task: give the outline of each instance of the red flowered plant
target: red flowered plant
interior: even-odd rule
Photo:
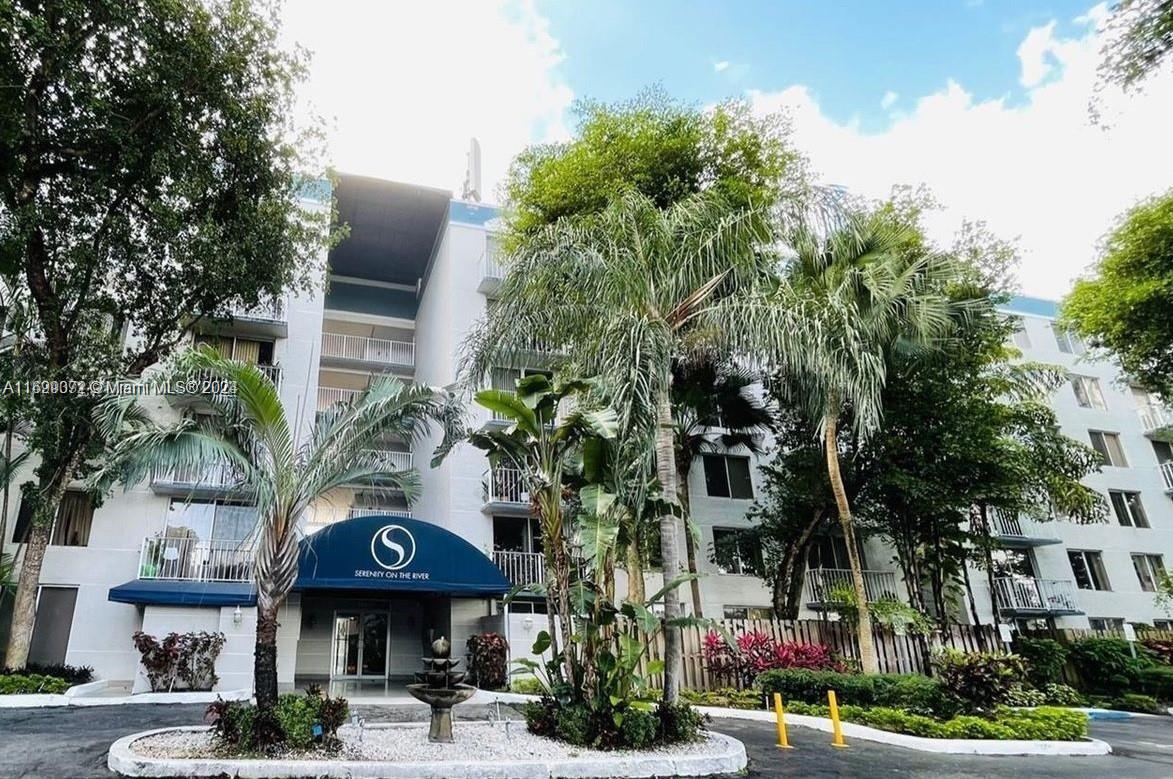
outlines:
[[[769,670],[782,669],[834,670],[842,671],[844,667],[832,650],[822,645],[791,642],[779,642],[769,635],[760,631],[744,632],[735,638],[735,646],[731,646],[717,631],[709,631],[704,638],[702,648],[703,655],[709,671],[726,682],[744,688],[752,685],[753,681],[759,674]]]

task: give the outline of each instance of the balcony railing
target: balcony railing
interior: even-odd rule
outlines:
[[[215,373],[205,370],[185,375],[182,379],[183,391],[179,389],[180,384],[172,384],[172,395],[180,395],[191,396],[208,395],[231,389],[231,382]],[[280,365],[262,365],[258,364],[254,366],[273,383],[276,388],[280,389],[282,377],[282,369]]]
[[[371,455],[382,461],[382,467],[389,471],[395,472],[404,471],[411,469],[413,462],[412,452],[395,451],[370,449],[365,450],[367,454]]]
[[[1008,544],[1029,545],[1043,545],[1060,541],[1052,532],[1044,529],[1039,524],[1029,519],[1023,520],[1019,516],[999,511],[993,511],[990,515],[990,534]]]
[[[994,580],[994,600],[1000,612],[1015,613],[1069,614],[1080,612],[1076,599],[1073,582],[1065,580],[1051,580],[1026,577],[1002,577]]]
[[[333,333],[323,333],[321,351],[323,357],[394,366],[413,367],[415,362],[414,343]]]
[[[155,468],[152,474],[152,484],[179,487],[214,489],[232,489],[242,486],[243,477],[240,471],[231,465],[225,464],[201,467],[187,466],[173,469]]]
[[[1173,461],[1160,464],[1159,468],[1164,484],[1164,488],[1166,492],[1173,492]]]
[[[536,552],[504,551],[493,551],[492,556],[493,561],[512,584],[522,586],[544,582],[545,568],[544,554]]]
[[[346,518],[351,519],[360,517],[382,515],[390,515],[412,517],[413,515],[411,510],[407,508],[391,507],[370,507],[352,506],[347,511]]]
[[[319,387],[317,391],[317,407],[320,412],[326,410],[331,406],[337,403],[348,402],[352,402],[364,392],[363,390],[350,389],[330,387]]]
[[[494,468],[485,472],[482,479],[483,495],[485,503],[507,503],[527,506],[530,502],[529,486],[523,478],[521,471],[509,468]]]
[[[278,322],[286,321],[285,301],[281,297],[267,301],[263,301],[256,306],[249,308],[235,309],[232,314],[234,318]]]
[[[821,606],[833,604],[841,599],[840,592],[854,591],[853,577],[850,569],[811,568],[807,570],[805,584],[805,602]],[[869,602],[892,599],[899,599],[895,573],[890,571],[863,570],[865,593]]]
[[[138,578],[209,582],[247,582],[252,580],[253,566],[253,551],[250,543],[242,541],[213,539],[205,540],[189,536],[157,536],[144,539],[141,549]]]
[[[492,282],[500,282],[505,276],[505,272],[499,260],[499,249],[490,241],[480,259],[480,277],[483,283],[487,281]]]
[[[1154,406],[1145,406],[1138,409],[1138,415],[1140,419],[1143,432],[1147,435],[1165,427],[1173,426],[1173,414],[1160,407]]]

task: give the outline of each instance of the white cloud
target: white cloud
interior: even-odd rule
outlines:
[[[1027,87],[1033,87],[1041,83],[1054,67],[1050,58],[1056,44],[1053,35],[1056,22],[1052,21],[1046,25],[1031,29],[1016,51],[1021,67],[1020,83]]]
[[[884,93],[880,104],[882,109],[886,110],[890,108],[895,104],[899,97],[898,93],[890,90]]]
[[[1168,154],[1168,139],[1173,136],[1173,72],[1167,70],[1149,80],[1143,94],[1129,97],[1107,89],[1102,97],[1108,128],[1091,125],[1088,114],[1101,42],[1092,30],[1077,38],[1056,37],[1052,25],[1032,29],[1026,38],[1054,64],[1027,72],[1026,63],[1039,64],[1038,57],[1023,57],[1024,81],[1034,80],[1023,101],[1012,103],[1005,98],[979,101],[960,84],[950,80],[942,90],[919,98],[910,112],[899,115],[884,133],[869,134],[826,117],[812,93],[800,84],[775,93],[749,92],[759,112],[788,108],[793,115],[796,141],[825,180],[871,197],[884,197],[894,184],[927,184],[946,207],[930,217],[928,226],[934,238],[948,243],[963,218],[985,219],[996,232],[1008,238],[1019,236],[1024,261],[1019,276],[1025,292],[1058,298],[1095,257],[1098,240],[1111,226],[1115,216],[1139,199],[1173,186],[1173,155]],[[1093,8],[1085,22],[1102,19]]]
[[[723,60],[714,63],[714,72],[720,73],[724,71],[729,68],[731,63],[727,60]]]
[[[458,193],[464,176],[469,136],[480,139],[485,196],[490,198],[513,156],[530,142],[563,139],[569,135],[563,117],[574,96],[554,71],[564,55],[531,2],[461,2],[395,3],[377,2],[324,3],[319,0],[290,0],[284,13],[285,36],[314,51],[309,82],[303,89],[304,100],[328,120],[332,161],[339,170],[450,189]]]

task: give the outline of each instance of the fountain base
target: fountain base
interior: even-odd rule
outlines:
[[[453,743],[451,708],[455,705],[467,701],[478,689],[468,684],[459,684],[446,688],[432,687],[425,683],[407,684],[407,691],[417,699],[431,706],[431,718],[428,738],[430,742],[443,743]]]

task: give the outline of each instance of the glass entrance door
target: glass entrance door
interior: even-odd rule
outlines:
[[[387,672],[388,614],[375,612],[336,614],[333,647],[332,677],[365,677],[386,678]]]

